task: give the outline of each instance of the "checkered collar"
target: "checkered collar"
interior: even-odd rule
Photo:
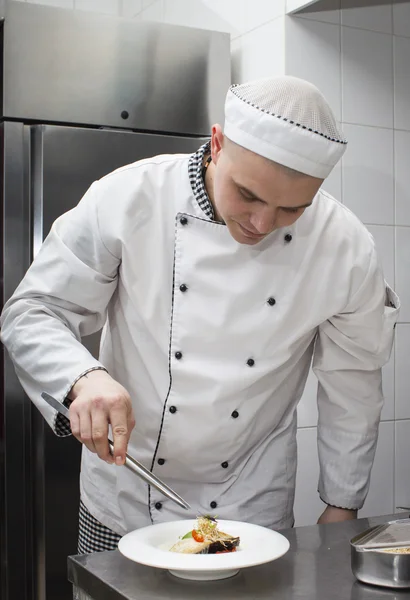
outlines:
[[[202,171],[203,171],[203,166],[204,156],[210,153],[210,147],[211,143],[209,140],[207,143],[200,147],[198,151],[191,155],[189,162],[188,172],[191,186],[195,198],[199,206],[209,219],[215,220],[214,210],[207,193],[204,183]]]

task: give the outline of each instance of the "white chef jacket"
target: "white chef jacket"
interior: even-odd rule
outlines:
[[[222,518],[243,520],[274,528],[292,526],[296,465],[296,411],[312,360],[318,380],[318,444],[320,463],[319,494],[326,503],[347,508],[360,508],[367,494],[382,405],[381,368],[389,358],[400,301],[385,283],[371,235],[353,214],[324,191],[319,191],[311,207],[290,227],[277,230],[255,246],[239,245],[230,235],[227,227],[208,218],[195,200],[188,180],[188,155],[163,155],[121,168],[92,185],[76,208],[58,218],[24,279],[2,312],[2,339],[8,349],[24,389],[52,427],[57,414],[40,398],[43,390],[63,401],[80,373],[102,364],[131,394],[136,423],[129,442],[129,452],[183,496],[193,508],[189,515],[123,467],[110,466],[84,447],[81,471],[81,496],[91,515],[120,535],[141,526],[211,512]],[[103,327],[99,361],[95,360],[79,340]]]

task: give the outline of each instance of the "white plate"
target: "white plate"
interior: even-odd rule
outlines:
[[[130,532],[121,539],[118,546],[121,553],[131,560],[149,566],[168,570],[174,575],[185,579],[202,580],[210,580],[223,579],[237,574],[240,569],[270,562],[283,556],[289,549],[289,541],[279,533],[263,527],[243,522],[218,520],[218,528],[226,533],[235,536],[240,536],[240,546],[235,553],[207,555],[188,555],[170,552],[169,548],[194,527],[195,520],[182,520],[154,525]]]

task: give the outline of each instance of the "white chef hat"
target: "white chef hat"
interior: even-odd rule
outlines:
[[[326,178],[344,153],[347,143],[338,127],[332,111],[325,98],[315,86],[304,80],[288,76],[276,78],[266,78],[230,87],[226,98],[224,134],[231,140],[239,145],[271,160],[295,170],[322,179]]]

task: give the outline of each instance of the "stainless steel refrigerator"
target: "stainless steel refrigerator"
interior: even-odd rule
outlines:
[[[11,1],[7,6],[0,33],[1,97],[1,226],[2,236],[1,277],[2,303],[8,299],[25,273],[55,219],[75,205],[92,182],[119,166],[156,154],[194,151],[200,146],[214,122],[222,122],[224,97],[230,81],[229,35],[225,34],[46,7]],[[72,594],[66,575],[67,555],[76,553],[79,486],[80,444],[73,438],[56,438],[22,391],[6,352],[2,349],[1,372],[2,387],[0,411],[0,490],[1,600],[67,600]],[[98,353],[98,335],[83,341],[93,353]]]

